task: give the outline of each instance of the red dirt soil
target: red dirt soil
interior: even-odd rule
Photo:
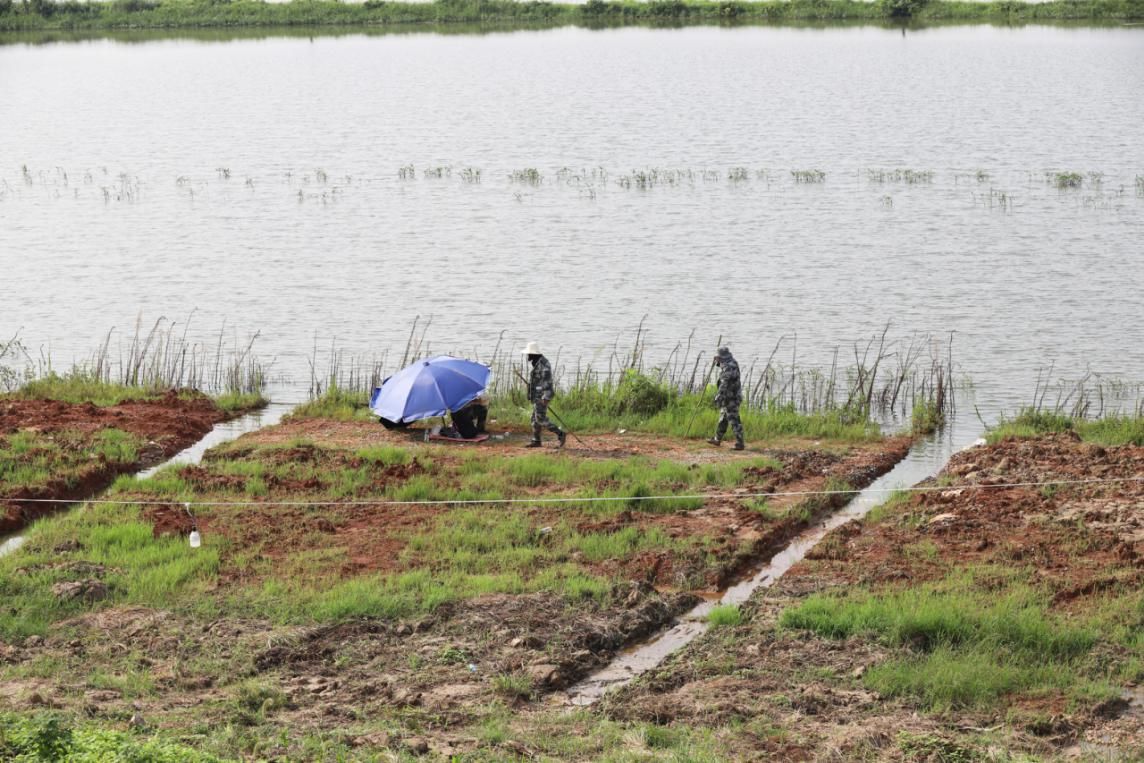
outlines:
[[[126,467],[94,460],[82,472],[78,479],[69,481],[57,480],[41,488],[16,490],[0,487],[0,534],[15,532],[36,518],[55,511],[61,504],[20,502],[20,498],[71,500],[87,498],[110,485],[120,473],[130,472],[158,463],[195,443],[228,416],[205,395],[171,392],[152,400],[123,402],[117,405],[102,407],[89,403],[76,404],[57,401],[10,399],[0,400],[0,436],[23,431],[49,436],[59,432],[78,433],[83,440],[105,429],[118,429],[147,440],[137,462]]]

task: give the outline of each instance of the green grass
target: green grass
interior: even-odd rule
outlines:
[[[871,524],[880,523],[897,514],[912,500],[913,494],[907,490],[894,490],[887,499],[870,510],[864,518],[864,521]]]
[[[165,393],[165,389],[141,386],[132,386],[102,381],[81,373],[72,373],[63,376],[53,373],[43,378],[28,382],[11,396],[20,399],[54,400],[76,404],[89,402],[99,406],[110,406],[129,401],[148,400],[160,397]]]
[[[911,416],[911,431],[916,435],[931,434],[944,425],[945,421],[944,410],[933,401],[919,401],[913,408]]]
[[[1012,419],[1002,418],[998,425],[987,433],[987,441],[992,444],[1009,438],[1028,438],[1050,433],[1074,431],[1084,440],[1108,446],[1131,444],[1144,446],[1144,416],[1114,415],[1095,420],[1080,419],[1061,414],[1024,408]]]
[[[714,628],[738,625],[741,621],[742,617],[740,609],[738,605],[718,605],[709,612],[707,618],[707,622]]]
[[[78,600],[61,601],[51,593],[52,584],[77,578],[77,574],[54,564],[62,560],[53,549],[66,541],[81,539],[83,550],[73,559],[104,566],[102,579],[109,589],[109,602],[137,604],[165,608],[177,607],[181,601],[198,600],[216,575],[219,565],[218,539],[207,536],[202,548],[192,551],[183,536],[153,537],[151,525],[141,520],[138,507],[102,504],[89,505],[68,514],[39,521],[28,532],[28,542],[19,554],[0,558],[0,598],[12,607],[10,615],[0,620],[0,638],[17,639],[32,633],[43,633],[51,623],[86,610],[89,606]]]
[[[671,398],[665,407],[652,414],[616,411],[613,394],[607,388],[573,390],[554,399],[552,407],[570,430],[581,433],[616,431],[620,429],[679,437],[706,438],[713,435],[719,414],[712,401],[712,395],[685,395]],[[856,442],[875,440],[880,436],[879,428],[871,422],[853,422],[845,411],[837,410],[818,413],[801,413],[790,406],[775,406],[762,410],[743,406],[740,413],[748,443],[758,441],[786,437],[798,437]],[[501,422],[523,426],[528,423],[532,411],[523,400],[502,399],[494,401],[491,414]]]
[[[713,392],[679,396],[645,376],[629,372],[619,384],[585,382],[557,395],[550,409],[550,419],[577,433],[612,432],[620,429],[704,440],[713,434],[720,413],[713,403]],[[801,413],[792,406],[774,405],[762,410],[746,406],[741,409],[741,417],[748,441],[756,441],[786,437],[798,437],[856,442],[877,440],[880,435],[879,427],[871,421],[857,421],[845,410],[833,410],[817,413]],[[296,408],[290,415],[290,419],[325,418],[342,421],[377,421],[377,416],[368,410],[366,393],[343,390],[334,386],[319,397]],[[531,407],[520,390],[496,397],[490,403],[490,418],[497,419],[497,425],[530,426]]]
[[[332,386],[320,396],[295,408],[287,417],[288,420],[294,420],[314,418],[326,418],[341,421],[367,421],[371,420],[376,421],[378,417],[368,409],[368,398],[365,392],[356,392]]]
[[[144,444],[142,439],[117,429],[105,429],[90,435],[66,431],[47,434],[32,431],[0,435],[0,494],[22,489],[38,489],[53,485],[73,486],[93,471],[107,467],[122,468],[132,465],[138,460],[139,449]]]
[[[368,2],[361,5],[319,0],[273,4],[242,0],[221,4],[200,0],[119,0],[89,4],[71,1],[30,0],[27,5],[16,3],[0,5],[0,29],[86,29],[328,25],[359,26],[423,24],[443,26],[478,23],[577,24],[591,26],[646,23],[775,22],[803,20],[945,20],[1011,22],[1077,19],[1088,21],[1134,19],[1143,15],[1138,3],[1115,0],[1063,0],[1043,5],[1008,2],[977,3],[940,0],[886,0],[869,3],[852,0],[801,0],[754,2],[731,0],[655,0],[651,2],[592,0],[584,5],[503,0],[438,0],[432,3]]]
[[[144,734],[134,734],[100,727],[89,723],[78,724],[60,715],[52,714],[19,715],[7,712],[0,714],[0,759],[17,763],[102,763],[109,761],[134,761],[150,763],[224,763],[222,759],[161,737]]]
[[[159,399],[169,392],[170,388],[145,385],[129,385],[101,380],[81,372],[72,372],[64,375],[52,373],[42,378],[28,382],[9,396],[16,399],[53,400],[75,404],[91,403],[101,407],[112,406],[127,402]],[[260,393],[226,392],[212,398],[220,410],[231,414],[262,407],[267,401]],[[180,395],[193,396],[200,394],[192,390],[179,390]]]
[[[1113,690],[1104,677],[1086,670],[1086,658],[1102,633],[1095,618],[1072,620],[1049,614],[1049,599],[1024,582],[1013,571],[981,570],[954,574],[939,582],[875,593],[863,589],[843,595],[815,594],[781,613],[780,624],[783,628],[808,630],[826,638],[870,637],[904,652],[870,669],[863,679],[869,687],[888,696],[907,696],[931,710],[992,707],[1008,693],[1053,688],[1075,696],[1108,698]],[[1004,582],[1003,590],[991,591],[977,583],[978,573]]]
[[[248,393],[228,392],[213,397],[214,402],[219,409],[229,414],[233,414],[260,408],[266,405],[267,399],[259,392]]]

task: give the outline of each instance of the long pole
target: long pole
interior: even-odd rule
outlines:
[[[589,446],[574,433],[571,430],[566,423],[553,408],[549,403],[548,412],[552,414],[557,420],[572,437],[585,448],[589,448]],[[514,372],[522,382],[529,386],[529,382],[524,376],[514,369]]]
[[[708,370],[704,378],[702,391],[699,399],[696,404],[686,429],[684,437],[688,437],[691,428],[704,400],[707,386],[713,367],[713,365]]]

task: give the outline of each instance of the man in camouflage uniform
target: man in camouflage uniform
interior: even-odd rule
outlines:
[[[551,366],[548,360],[542,355],[536,342],[530,342],[522,352],[526,355],[531,367],[529,382],[528,400],[534,405],[531,419],[532,431],[532,439],[527,447],[541,447],[541,428],[546,428],[557,435],[559,447],[563,447],[566,439],[566,433],[548,420],[547,413],[549,404],[554,395],[554,384]]]
[[[717,424],[715,436],[707,441],[715,446],[720,445],[729,424],[735,436],[734,450],[744,450],[744,436],[739,411],[742,398],[741,383],[739,366],[727,347],[719,347],[713,363],[720,366],[715,402],[720,410],[720,417]]]

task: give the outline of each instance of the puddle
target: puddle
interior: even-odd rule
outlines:
[[[845,506],[819,525],[807,529],[752,576],[726,589],[718,599],[704,601],[681,617],[675,626],[642,643],[623,651],[613,662],[556,697],[574,706],[587,706],[595,703],[607,692],[654,668],[670,655],[707,630],[706,616],[719,604],[743,604],[755,590],[771,586],[829,532],[846,522],[864,515],[887,498],[890,490],[911,486],[937,473],[955,452],[980,443],[975,434],[967,441],[959,441],[953,434],[960,427],[952,426],[945,432],[918,443],[895,467],[859,493]]]
[[[25,543],[25,536],[17,535],[7,539],[0,544],[0,557],[3,557],[18,550]]]
[[[169,459],[155,466],[139,472],[136,476],[141,479],[149,477],[165,467],[178,464],[194,464],[199,462],[205,452],[211,448],[234,439],[244,434],[279,423],[283,417],[295,407],[292,403],[270,403],[265,407],[235,419],[218,424],[207,434],[193,445],[176,454]]]
[[[141,479],[151,476],[164,467],[177,464],[191,464],[198,463],[205,452],[211,448],[234,439],[243,434],[276,424],[295,406],[287,403],[271,403],[263,408],[235,419],[218,424],[199,441],[160,464],[137,473],[136,477]],[[22,535],[16,535],[3,540],[0,544],[0,558],[17,551],[27,539]]]

